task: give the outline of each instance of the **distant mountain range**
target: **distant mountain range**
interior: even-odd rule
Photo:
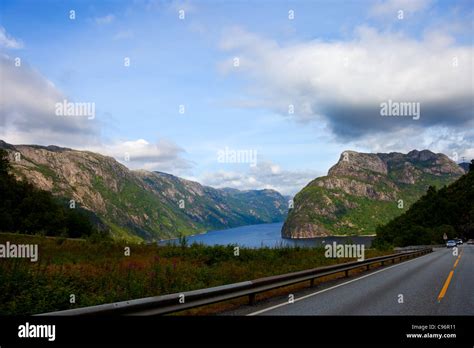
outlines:
[[[142,240],[151,241],[198,233],[207,230],[228,228],[252,224],[279,222],[285,219],[288,208],[288,198],[273,190],[259,190],[241,191],[233,189],[217,189],[161,172],[150,172],[142,170],[133,171],[118,162],[114,158],[87,151],[80,151],[54,146],[20,145],[11,145],[0,140],[0,148],[7,150],[14,174],[18,179],[26,180],[41,189],[50,191],[56,196],[72,200],[80,207],[94,213],[99,223],[99,228],[108,230],[113,237],[138,241]],[[20,157],[14,157],[19,152]]]
[[[418,199],[424,194],[430,185],[439,187],[452,183],[466,171],[443,154],[436,154],[428,150],[419,151],[413,150],[407,154],[397,153],[360,153],[348,150],[342,153],[337,164],[330,169],[327,175],[313,180],[294,197],[294,206],[290,211],[282,229],[282,236],[288,238],[306,238],[335,235],[374,235],[377,225],[386,223],[404,212]]]

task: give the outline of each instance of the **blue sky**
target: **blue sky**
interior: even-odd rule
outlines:
[[[0,40],[5,87],[14,86],[4,96],[1,138],[12,143],[53,144],[91,150],[114,156],[132,169],[142,168],[168,172],[219,187],[229,186],[243,189],[274,188],[286,194],[294,194],[315,176],[324,175],[346,149],[368,152],[407,151],[426,148],[452,156],[474,157],[472,123],[472,71],[473,1],[392,0],[384,1],[34,1],[1,1]],[[419,122],[400,118],[387,120],[378,116],[380,102],[389,99],[421,103],[422,116]],[[51,111],[51,102],[63,100],[95,103],[96,115],[93,119],[81,118],[59,119]],[[232,150],[257,151],[258,165],[252,168],[248,163],[219,163],[217,153],[227,147]],[[12,61],[21,57],[22,66],[12,68]],[[288,105],[294,106],[295,113],[288,114]],[[75,20],[68,18],[71,10],[75,11]],[[130,67],[123,66],[126,58],[130,58]],[[184,10],[185,19],[179,19],[180,10]],[[289,19],[289,10],[294,10],[294,19]],[[130,161],[124,161],[124,153],[129,153]],[[234,66],[234,58],[239,58],[239,67]],[[184,114],[179,113],[179,105],[184,105]]]

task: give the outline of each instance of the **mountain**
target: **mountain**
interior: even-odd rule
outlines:
[[[66,203],[53,196],[50,192],[38,189],[28,182],[16,180],[15,176],[11,172],[11,165],[6,151],[0,148],[0,231],[6,230],[26,234],[34,234],[38,233],[50,236],[70,237],[73,238],[82,237],[99,238],[103,239],[107,236],[100,235],[98,230],[94,228],[93,217],[82,209],[69,209]]]
[[[156,172],[133,171],[118,162],[114,158],[87,151],[80,151],[55,146],[13,145],[0,141],[0,147],[8,151],[13,174],[19,179],[28,181],[38,188],[51,192],[67,201],[74,200],[77,207],[94,213],[100,222],[100,227],[107,229],[114,238],[151,241],[192,234],[212,229],[220,229],[252,224],[283,221],[287,211],[287,199],[274,190],[243,191],[212,188],[168,174]],[[16,153],[21,154],[18,161],[15,157]]]
[[[457,237],[466,239],[474,238],[474,171],[471,170],[449,186],[437,190],[433,187],[429,188],[426,194],[417,201],[404,213],[383,226],[377,227],[377,235],[372,244],[380,248],[396,246],[442,244],[444,234],[450,239]],[[470,166],[474,168],[474,159]]]
[[[286,199],[280,194],[273,190],[257,190],[243,191],[228,188],[217,189],[161,172],[149,172],[141,170],[134,172],[153,189],[155,193],[171,206],[184,206],[180,209],[194,222],[215,228],[221,229],[248,224],[266,223],[283,221],[286,216],[288,204]]]
[[[282,236],[286,238],[306,238],[335,235],[363,235],[374,234],[377,225],[385,223],[404,212],[413,203],[424,194],[430,185],[438,187],[451,183],[465,173],[465,171],[443,154],[436,154],[427,150],[420,151],[414,150],[407,154],[397,153],[360,153],[353,151],[346,151],[342,153],[337,164],[330,168],[327,175],[313,180],[294,197],[294,208],[290,210],[282,229]]]

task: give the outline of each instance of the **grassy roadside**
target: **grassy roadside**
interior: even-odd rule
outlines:
[[[234,256],[234,246],[205,246],[196,244],[189,246],[166,246],[127,244],[108,242],[99,242],[14,234],[0,234],[0,245],[8,242],[18,244],[39,244],[39,261],[35,263],[25,259],[0,259],[0,315],[34,314],[166,294],[186,291],[231,283],[349,261],[354,259],[333,259],[324,257],[324,248],[303,248],[293,247],[252,249],[240,248],[238,256]],[[391,253],[391,251],[370,250],[366,250],[365,258],[369,258]],[[125,256],[125,249],[130,246],[130,256]],[[76,303],[70,303],[71,294],[75,295]]]

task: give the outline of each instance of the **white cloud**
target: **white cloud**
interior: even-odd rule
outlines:
[[[13,144],[24,144],[55,145],[82,150],[89,150],[114,157],[132,169],[137,169],[141,168],[176,173],[184,172],[191,167],[191,163],[185,160],[180,156],[185,151],[172,142],[162,139],[155,144],[150,143],[143,139],[134,140],[102,142],[100,135],[101,121],[96,118],[92,120],[85,117],[60,117],[55,115],[55,104],[69,98],[62,93],[53,83],[25,63],[16,68],[13,60],[6,56],[0,56],[0,73],[3,82],[8,88],[3,88],[0,97],[0,139]],[[125,152],[129,154],[131,161],[124,161]]]
[[[197,180],[204,184],[218,188],[223,188],[227,187],[234,188],[241,190],[266,189],[273,189],[285,195],[294,195],[316,177],[323,175],[323,173],[315,171],[291,171],[282,169],[277,165],[269,161],[261,161],[254,167],[250,167],[247,172],[227,171],[223,170],[211,173],[206,173]]]
[[[288,116],[288,106],[293,103],[295,110],[294,118],[301,121],[314,121],[327,124],[339,141],[348,142],[369,137],[384,145],[389,135],[399,139],[408,130],[423,134],[433,127],[444,127],[461,133],[473,126],[472,101],[474,97],[472,72],[473,47],[457,45],[448,36],[430,32],[421,39],[413,39],[400,33],[380,32],[369,26],[358,27],[352,40],[326,42],[318,40],[283,45],[238,28],[226,32],[220,46],[230,53],[229,60],[219,65],[222,71],[234,74],[242,74],[249,78],[250,92],[254,98],[275,112]],[[416,121],[410,118],[380,117],[380,103],[389,100],[405,102],[419,102],[421,106],[421,118]],[[231,59],[236,56],[240,58],[240,66],[237,70],[231,63]]]
[[[117,141],[88,149],[113,157],[131,169],[139,169],[154,170],[166,172],[170,172],[176,175],[187,171],[193,165],[188,161],[180,157],[185,151],[175,144],[164,139],[159,140],[157,143],[151,143],[143,139],[136,139],[138,140]]]
[[[108,14],[108,15],[101,17],[97,17],[95,18],[95,22],[100,25],[103,25],[112,23],[114,21],[115,17],[113,14]]]
[[[0,27],[0,46],[3,47],[11,49],[19,49],[23,48],[23,44],[21,40],[18,40],[12,37],[7,33],[5,28],[1,26]]]
[[[0,135],[5,141],[17,144],[21,143],[50,144],[65,144],[73,146],[96,142],[98,137],[97,120],[90,120],[85,117],[60,117],[55,115],[55,104],[69,98],[56,88],[53,83],[23,61],[20,67],[16,67],[13,59],[4,55],[0,58],[0,74],[2,78],[2,84],[8,88],[2,88],[0,99]]]

